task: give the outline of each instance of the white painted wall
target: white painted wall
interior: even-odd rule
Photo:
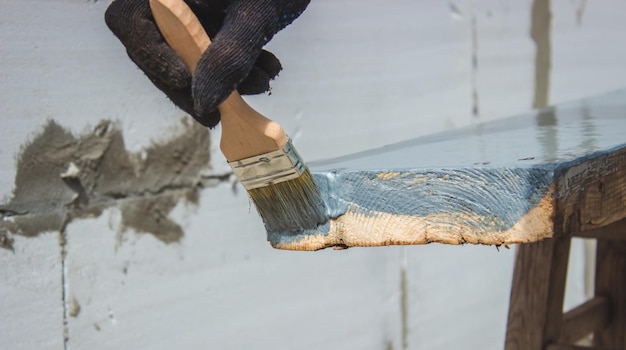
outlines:
[[[15,251],[0,249],[0,349],[62,349],[66,330],[68,349],[202,348],[241,349],[403,349],[502,348],[514,250],[472,246],[454,247],[437,245],[297,253],[272,250],[265,241],[262,226],[241,189],[235,194],[226,183],[201,191],[198,207],[179,205],[171,216],[185,228],[183,241],[167,245],[146,234],[121,233],[118,209],[110,208],[97,218],[75,221],[67,227],[67,255],[63,260],[56,232],[32,238],[14,236]],[[281,122],[294,138],[301,154],[309,161],[338,156],[434,132],[527,111],[532,104],[535,48],[529,37],[531,1],[426,1],[314,0],[305,14],[267,46],[281,58],[284,68],[270,95],[248,98],[257,109]],[[127,58],[121,46],[104,25],[103,14],[108,2],[79,0],[5,0],[0,5],[0,126],[0,196],[4,204],[11,196],[15,173],[15,161],[20,149],[50,118],[77,133],[107,119],[117,120],[125,135],[126,147],[136,152],[171,134],[181,115],[142,75]],[[626,27],[620,17],[626,5],[618,0],[601,3],[582,1],[553,1],[552,60],[550,99],[552,104],[620,88],[626,80],[626,45],[622,45]],[[568,308],[584,298],[584,248],[576,241],[566,303]],[[472,115],[472,81],[478,96],[479,115]],[[226,169],[215,151],[213,171],[219,173]],[[472,41],[472,17],[475,21],[476,40]],[[407,277],[404,289],[400,280],[403,269]],[[473,52],[477,58],[477,71],[471,65]]]

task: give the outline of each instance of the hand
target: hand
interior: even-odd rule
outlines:
[[[293,21],[304,11],[310,0],[185,0],[199,19],[212,42],[199,61],[195,72],[190,72],[161,36],[152,16],[148,0],[114,0],[105,13],[106,24],[124,45],[130,58],[148,77],[163,92],[177,105],[206,127],[214,127],[221,120],[217,106],[236,88],[241,94],[258,94],[270,90],[269,81],[275,78],[282,68],[278,59],[272,53],[261,49],[275,34]]]

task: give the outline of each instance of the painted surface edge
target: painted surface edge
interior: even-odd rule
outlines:
[[[287,232],[268,232],[268,240],[274,248],[292,250],[317,250],[331,247],[338,248],[428,244],[427,243],[504,245],[539,241],[554,236],[555,192],[552,168],[515,168],[427,169],[392,171],[336,171],[313,174],[322,191],[331,218],[328,223],[314,230],[297,233]]]

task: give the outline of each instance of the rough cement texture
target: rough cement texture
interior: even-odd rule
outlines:
[[[197,203],[197,191],[202,185],[202,171],[209,167],[210,155],[210,139],[209,130],[186,118],[182,120],[183,130],[167,141],[157,142],[140,152],[134,153],[127,151],[121,131],[113,122],[104,120],[83,135],[74,135],[52,120],[48,121],[41,132],[23,147],[18,157],[13,196],[7,203],[0,205],[2,246],[12,248],[12,234],[32,236],[49,231],[62,231],[67,224],[76,219],[100,215],[105,208],[119,207],[122,218],[122,231],[131,228],[138,232],[149,233],[166,243],[179,241],[183,235],[182,227],[168,217],[169,212],[182,200],[193,204]]]

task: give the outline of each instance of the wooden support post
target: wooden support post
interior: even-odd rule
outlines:
[[[570,238],[563,238],[559,239],[551,239],[536,243],[519,245],[514,270],[505,346],[505,350],[541,350],[549,343],[558,341],[561,327],[564,292],[570,245]]]
[[[596,269],[596,285],[595,294],[598,296],[607,297],[610,302],[610,319],[608,325],[594,334],[594,345],[597,347],[622,350],[626,349],[626,241],[622,240],[618,241],[614,240],[598,240],[597,248]]]

